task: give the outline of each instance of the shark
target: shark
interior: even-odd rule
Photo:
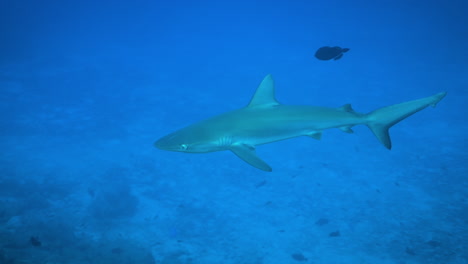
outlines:
[[[347,133],[353,133],[352,127],[358,125],[366,125],[383,145],[388,149],[393,148],[389,133],[391,127],[404,119],[429,106],[434,106],[447,95],[443,92],[427,97],[383,107],[368,113],[360,113],[353,110],[350,103],[337,108],[329,107],[301,105],[291,105],[281,104],[275,97],[275,86],[271,73],[263,79],[247,106],[200,121],[162,137],[154,142],[154,146],[162,150],[190,153],[204,153],[229,150],[244,161],[256,168],[264,171],[271,172],[272,168],[256,154],[256,146],[301,136],[305,136],[320,140],[324,130],[335,128]]]

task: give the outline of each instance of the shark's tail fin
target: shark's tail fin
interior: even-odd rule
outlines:
[[[371,130],[374,134],[379,140],[386,148],[391,149],[391,140],[389,134],[389,128],[391,127],[400,121],[425,108],[430,105],[435,107],[437,103],[445,97],[446,91],[429,97],[424,98],[406,102],[381,108],[374,111],[366,115],[367,122],[366,124]]]

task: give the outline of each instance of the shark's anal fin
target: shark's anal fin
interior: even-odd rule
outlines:
[[[351,129],[351,126],[344,126],[342,127],[338,127],[341,131],[351,134],[355,132]]]
[[[255,147],[250,145],[242,144],[233,144],[230,149],[233,153],[246,162],[255,167],[264,171],[271,172],[272,168],[266,163],[257,156],[255,151]]]

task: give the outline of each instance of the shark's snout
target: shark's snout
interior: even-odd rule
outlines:
[[[168,139],[167,141],[167,137],[163,137],[155,141],[153,145],[157,148],[163,150],[170,150],[174,147],[173,144],[172,145]]]
[[[178,133],[172,133],[170,134],[165,136],[161,138],[154,142],[154,146],[159,149],[163,150],[172,151],[182,151],[182,152],[186,150],[186,146]]]
[[[164,149],[163,146],[163,141],[162,143],[161,139],[157,139],[159,140],[155,141],[153,145],[155,145],[153,146],[159,149]]]

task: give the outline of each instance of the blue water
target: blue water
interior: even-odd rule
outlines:
[[[0,2],[0,264],[50,263],[93,264],[277,264],[468,264],[468,158],[467,127],[468,77],[468,3],[462,0],[428,1],[153,1],[45,1],[5,0]],[[337,107],[350,102],[356,111],[365,113],[380,107],[415,99],[445,91],[449,94],[434,108],[429,107],[391,128],[393,150],[386,150],[365,126],[357,126],[353,135],[335,129],[325,131],[321,141],[304,137],[258,146],[257,154],[274,168],[272,174],[257,170],[230,153],[190,154],[163,151],[152,147],[155,140],[190,123],[246,105],[260,82],[269,73],[275,78],[278,101],[287,104],[304,104]],[[313,56],[318,47],[327,45],[351,48],[340,60],[320,61]]]

